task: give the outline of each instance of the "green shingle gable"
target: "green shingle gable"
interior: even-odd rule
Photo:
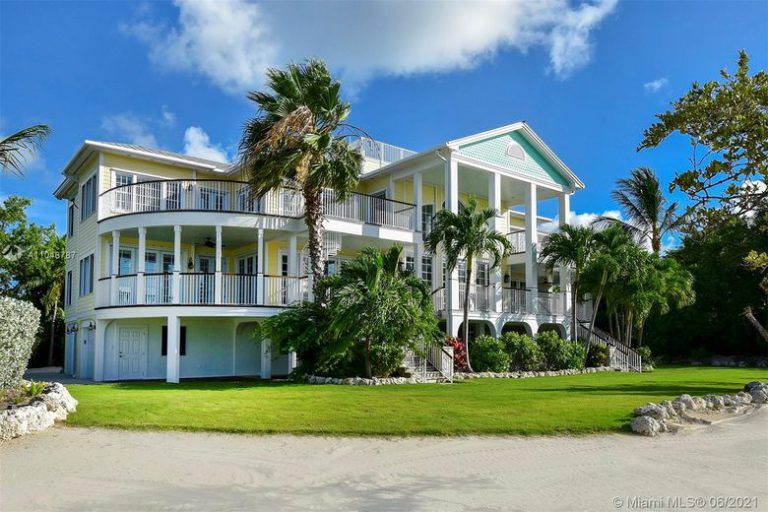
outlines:
[[[568,186],[569,182],[560,172],[519,133],[515,131],[509,133],[498,135],[464,145],[459,147],[459,154],[507,169],[514,173],[533,178],[541,181],[563,186]],[[510,140],[517,142],[527,154],[527,158],[523,160],[507,156],[506,151]]]

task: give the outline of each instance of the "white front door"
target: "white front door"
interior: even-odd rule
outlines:
[[[137,379],[143,379],[146,375],[147,338],[146,329],[142,327],[120,327],[118,330],[118,379],[122,380]]]

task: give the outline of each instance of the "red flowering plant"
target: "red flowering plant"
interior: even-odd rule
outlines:
[[[446,337],[446,346],[449,346],[453,348],[454,362],[454,367],[455,371],[464,372],[468,371],[467,356],[463,339],[451,337]]]

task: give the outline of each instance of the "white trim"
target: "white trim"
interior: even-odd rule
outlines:
[[[487,162],[478,160],[459,153],[454,153],[453,158],[459,163],[486,171],[499,173],[506,177],[514,179],[521,182],[537,184],[537,186],[559,192],[571,192],[572,188],[561,185],[541,180],[535,177],[513,171],[497,165]]]

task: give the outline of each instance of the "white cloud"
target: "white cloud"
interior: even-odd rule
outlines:
[[[657,92],[663,88],[668,84],[668,80],[665,76],[645,83],[643,85],[645,91],[653,93]]]
[[[573,6],[569,0],[458,2],[401,2],[306,2],[302,3],[270,2],[258,4],[247,1],[173,0],[179,11],[179,22],[170,27],[146,19],[122,26],[124,31],[135,36],[150,46],[150,59],[161,69],[199,73],[226,91],[239,94],[245,90],[262,86],[265,69],[310,56],[319,56],[355,86],[377,75],[402,75],[472,68],[491,58],[500,50],[513,49],[523,52],[541,46],[549,53],[551,71],[563,78],[589,62],[592,48],[591,33],[615,8],[617,0],[597,0]]]
[[[111,136],[117,138],[119,142],[126,142],[148,147],[157,147],[158,145],[156,138],[151,132],[146,121],[130,113],[122,113],[104,117],[102,120],[102,129]]]
[[[568,222],[569,224],[575,226],[587,226],[591,225],[597,220],[602,217],[607,217],[623,221],[621,212],[617,210],[607,210],[601,213],[586,212],[584,213],[577,213],[573,211],[569,211]],[[559,216],[556,216],[552,221],[545,223],[539,225],[539,230],[545,232],[555,232],[559,227]]]
[[[220,145],[211,143],[209,135],[200,127],[192,126],[187,128],[184,134],[184,147],[183,152],[188,155],[220,162],[228,162],[228,156],[226,152]]]
[[[171,111],[164,105],[162,108],[162,119],[164,124],[170,127],[174,126],[176,123],[176,117],[175,113]]]

